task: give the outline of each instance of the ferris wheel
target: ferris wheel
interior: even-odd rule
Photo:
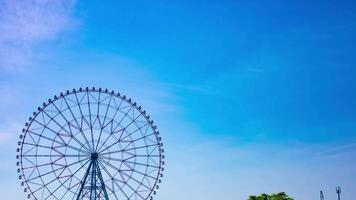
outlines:
[[[152,199],[163,176],[164,166],[164,149],[159,132],[148,114],[135,102],[123,95],[112,91],[87,87],[64,92],[42,104],[25,125],[18,143],[17,154],[18,177],[29,199],[40,200],[141,200]]]

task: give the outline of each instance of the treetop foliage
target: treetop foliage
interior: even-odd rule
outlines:
[[[254,196],[254,195],[249,196],[248,200],[294,200],[293,198],[289,197],[286,193],[282,192],[279,193],[271,194],[270,195],[266,194],[262,194],[258,196]]]

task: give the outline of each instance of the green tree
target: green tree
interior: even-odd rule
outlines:
[[[276,193],[268,195],[269,194],[262,194],[257,196],[251,195],[248,197],[248,200],[294,200],[293,198],[289,197],[286,193],[282,192],[278,193]]]

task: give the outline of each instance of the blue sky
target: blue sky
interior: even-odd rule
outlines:
[[[0,90],[2,94],[0,101],[0,145],[1,167],[0,193],[7,199],[24,199],[15,174],[15,148],[19,132],[27,118],[37,106],[50,97],[68,89],[89,86],[113,89],[133,98],[148,111],[155,120],[166,144],[167,164],[166,174],[156,199],[218,199],[222,197],[227,200],[246,199],[249,194],[285,191],[297,199],[317,199],[322,188],[327,199],[335,198],[335,185],[342,185],[344,199],[350,199],[355,188],[356,166],[356,79],[355,57],[356,27],[356,4],[351,1],[239,1],[150,1],[131,2],[127,1],[22,1],[0,0]]]

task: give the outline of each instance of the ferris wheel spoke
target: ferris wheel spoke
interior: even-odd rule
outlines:
[[[149,157],[147,158],[152,157],[161,157],[161,155],[143,155],[135,154],[135,157]]]
[[[61,200],[64,198],[69,191],[73,193],[74,193],[74,192],[70,190],[78,184],[78,183],[71,187],[70,186],[72,185],[73,177],[75,176],[71,176],[70,178],[70,182],[69,183],[67,188],[66,186],[67,189],[65,193],[64,193],[60,199]],[[68,170],[70,171],[69,168]]]
[[[42,112],[43,113],[49,118],[50,118],[50,121],[48,122],[52,121],[63,130],[68,134],[69,134],[70,137],[71,133],[69,133],[67,129],[65,129],[56,119],[55,121],[55,117],[59,115],[58,114],[60,115],[62,115],[62,114],[59,110],[57,115],[54,117],[50,116],[44,109]],[[54,106],[54,103],[53,104]]]
[[[127,159],[120,159],[114,158],[103,156],[100,157],[104,159],[116,161],[124,163],[128,163],[132,164],[137,165],[148,167],[155,168],[159,168],[159,166],[151,165],[139,162],[131,161]]]
[[[124,184],[126,185],[136,194],[141,198],[144,200],[145,200],[145,198],[141,196],[143,195],[139,194],[137,190],[132,187],[129,183]],[[131,194],[131,196],[132,196],[132,195]]]
[[[83,136],[84,134],[82,129],[81,126],[80,126],[78,121],[73,112],[73,111],[69,105],[65,96],[63,98],[73,118],[76,123],[78,128],[77,128],[80,132],[82,136],[85,140],[85,141],[88,146],[83,145],[83,147],[85,147],[90,153],[90,146],[86,138],[86,137]],[[74,103],[78,104],[78,108],[80,106],[79,101],[78,103],[77,96],[75,95],[76,97],[76,99],[77,101]],[[76,128],[73,124],[70,123],[70,125]],[[81,116],[83,116],[81,110],[80,108]]]
[[[145,148],[152,147],[156,147],[154,148],[155,150],[158,146],[158,144],[149,144],[151,145],[146,145],[137,147],[127,148],[129,146],[127,146],[122,150],[124,151],[128,151],[140,149]]]
[[[61,200],[64,198],[69,191],[71,192],[73,192],[69,190],[71,189],[67,189],[64,193],[60,199]],[[69,186],[71,184],[73,176],[70,180]]]
[[[129,150],[127,148],[133,143],[142,139],[148,138],[149,137],[155,134],[153,133],[151,133],[151,134],[143,136],[139,138],[137,138],[128,142],[128,143],[125,147],[125,148],[122,149],[126,151]],[[154,144],[154,146],[159,146],[159,144]],[[133,148],[132,150],[134,150]]]
[[[108,199],[108,195],[106,189],[106,185],[103,179],[100,168],[98,165],[96,165],[98,173],[99,179],[100,183],[101,181],[102,189],[103,191],[105,196],[104,196],[106,200],[110,200]],[[98,163],[97,160],[96,163]]]
[[[132,132],[130,133],[122,139],[120,139],[123,133],[126,129],[128,126],[120,130],[121,132],[122,130],[122,132],[119,139],[112,144],[106,147],[102,150],[99,149],[100,154],[102,152],[103,152],[108,149],[120,142],[122,142],[123,139],[128,137],[135,133],[136,132],[140,130],[145,126],[148,124],[145,124],[145,125],[138,128]],[[110,135],[109,136],[110,138]]]
[[[126,129],[138,119],[141,115],[141,112],[135,119],[134,117],[132,121],[131,119],[131,122],[127,125],[126,126],[124,129]],[[118,126],[119,126],[122,121],[120,121],[120,123],[116,126],[112,132],[115,133],[116,133],[116,130]],[[132,107],[131,107],[129,111],[125,114],[125,118],[129,112],[130,112]],[[120,132],[121,132],[121,130],[117,131]],[[121,139],[122,134],[120,137]]]
[[[139,187],[137,189],[142,185],[143,186],[148,189],[152,189],[151,188],[144,184],[143,183],[143,182],[138,180],[131,175],[126,174],[128,173],[122,172],[122,174],[130,178],[127,180],[131,179],[135,182],[139,184]]]
[[[104,170],[110,178],[113,184],[114,183],[117,187],[124,195],[127,199],[129,199],[128,195],[124,192],[120,185],[117,185],[119,184],[115,181],[116,179],[114,177],[102,163],[98,162],[99,164],[100,165],[101,165]]]
[[[124,195],[128,200],[131,198],[126,194],[126,193],[121,187],[118,183],[117,181],[119,180],[115,178],[112,179],[113,182],[117,187]]]
[[[93,149],[90,144],[82,129],[82,124],[84,119],[86,121],[84,117],[80,103],[82,102],[78,100],[78,98],[77,93],[74,93],[76,98],[77,104],[80,111],[81,116],[81,120],[80,131],[82,135],[82,136],[87,144],[89,149],[93,150],[91,149]],[[84,99],[84,96],[83,97]]]
[[[90,170],[93,164],[93,162],[91,161],[87,169],[83,178],[81,182],[81,185],[79,191],[77,195],[77,198],[75,199],[79,200],[80,196],[81,195],[85,184],[87,179],[90,172]]]
[[[118,172],[122,178],[124,183],[128,182],[127,181],[123,176],[122,172],[126,171],[130,171],[130,172],[134,171],[134,169],[128,170],[122,170],[118,168],[110,163],[101,159],[101,161],[111,168]]]
[[[25,167],[21,168],[26,170],[29,169],[33,169],[34,168],[35,169],[41,167],[52,165],[53,163],[52,162],[50,163],[42,164],[38,165],[34,165],[29,167]]]
[[[28,176],[29,177],[31,177],[33,175],[37,168],[33,168],[31,172]]]
[[[70,179],[82,169],[89,161],[86,162],[86,163],[79,168],[68,178],[63,182],[53,191],[52,191],[50,195],[45,198],[45,200],[49,198],[48,197],[52,196],[56,191],[60,188]],[[45,187],[48,186],[48,185],[58,179],[56,178],[54,179],[45,185]]]
[[[43,138],[58,144],[62,145],[63,147],[67,147],[80,152],[87,154],[88,153],[78,148],[68,144],[60,142],[51,138],[45,136],[32,131],[28,130],[29,133],[36,135],[41,138]]]
[[[112,130],[113,123],[113,119],[111,119],[107,124],[99,128],[101,129],[101,130],[98,141],[97,142],[96,151],[98,152],[103,145],[107,142],[110,137],[110,133],[109,135],[101,145],[99,148],[98,148],[102,134],[102,130],[104,130],[109,124],[111,125],[110,129]]]
[[[110,160],[121,162],[126,162],[126,159],[120,159],[103,156],[100,156],[101,159],[105,159]]]
[[[90,148],[89,150],[88,147],[84,144],[79,141],[74,135],[71,135],[72,139],[76,141],[82,148],[84,148],[89,152],[90,152]],[[72,124],[68,124],[69,127],[73,125]]]
[[[105,184],[106,188],[112,193],[110,194],[113,194],[116,200],[119,200],[119,198],[118,198],[116,193],[114,189],[111,189],[110,186],[109,188],[107,184]]]
[[[56,118],[51,117],[45,110],[43,110],[43,114],[44,112],[51,120],[52,121],[58,125],[56,126],[58,126],[67,133],[69,137],[73,138],[79,145],[83,147],[84,145],[78,140],[74,137],[72,132],[71,129],[70,130],[70,132],[68,132],[68,130],[63,126],[58,123],[55,119]],[[65,143],[63,139],[59,133],[56,133],[63,142]],[[65,117],[63,117],[65,121],[69,123],[69,124],[71,123],[67,121]],[[58,111],[61,116],[63,114],[59,111]],[[68,127],[70,128],[70,126]],[[54,106],[54,103],[53,104]]]
[[[43,124],[35,119],[34,120],[34,121],[42,126],[43,126],[43,128],[48,130],[55,134],[55,135],[59,135],[58,136],[63,143],[65,143],[65,142],[62,137],[58,134],[59,133],[55,131],[47,126],[48,125]]]
[[[116,192],[112,189],[108,187],[108,189],[114,196],[116,200],[120,200],[119,199],[117,196]]]
[[[114,118],[115,119],[116,116],[120,109],[123,102],[124,102],[122,98],[118,106],[117,105],[115,102],[115,99],[114,102],[117,107],[116,107],[114,115],[113,115],[111,120],[112,122]]]
[[[112,118],[106,125],[102,126],[105,127],[109,124],[113,122],[116,116],[120,109],[121,108],[127,108],[127,106],[121,107],[121,106],[123,102],[123,100],[121,100],[119,105],[117,106],[117,104],[116,104],[114,100],[114,102],[117,107],[116,108],[115,111],[114,115],[110,118]],[[110,103],[109,102],[108,106],[112,105]],[[125,116],[124,116],[121,121],[123,120]],[[129,109],[128,113],[130,111]],[[112,131],[112,128],[111,129]]]
[[[79,151],[81,150],[68,144],[64,141],[60,134],[59,134],[55,131],[47,126],[36,120],[33,120],[36,122],[41,125],[46,129],[51,131],[52,132],[56,135],[58,135],[58,139],[59,137],[62,142],[63,143],[59,143],[67,147],[71,148],[75,150],[79,150]],[[40,137],[41,137],[45,138],[46,137],[41,134],[36,133],[34,132],[30,132],[32,133]],[[77,139],[72,135],[71,134],[71,139],[72,137],[75,141]],[[49,139],[54,142],[55,142],[55,140],[48,138],[45,139]],[[85,146],[80,145],[83,147]]]
[[[103,146],[108,140],[111,136],[115,130],[121,123],[126,117],[132,108],[131,106],[130,108],[124,115],[118,123],[117,125],[113,130],[111,127],[111,134],[109,134],[105,141],[100,147],[98,151],[100,152],[100,151]],[[114,118],[113,116],[112,121]]]
[[[69,180],[70,180],[69,186],[70,184],[71,186],[71,183],[74,177],[75,177],[74,175],[81,170],[81,168],[83,168],[87,163],[82,166],[82,167],[75,172],[68,176],[67,176],[68,178],[63,182],[60,183],[62,184],[58,186],[55,190],[56,191],[50,192],[53,194],[59,189]],[[61,198],[62,200],[63,198],[68,191],[72,192],[73,194],[74,192],[70,190],[81,183],[79,182],[77,183],[73,186],[71,188],[67,188],[67,189],[65,193]],[[51,196],[50,194],[46,199]]]
[[[40,174],[40,175],[27,180],[26,179],[27,183],[29,181],[35,180],[35,179],[43,177],[53,173],[57,171],[61,170],[70,166],[72,166],[76,164],[80,163],[86,160],[89,160],[89,158],[84,158],[86,159],[82,159],[77,161],[70,164],[68,164],[54,170],[49,171],[43,174]],[[51,164],[53,163],[48,163]]]
[[[56,122],[60,128],[69,134],[70,137],[75,141],[82,147],[85,147],[85,145],[81,143],[78,139],[74,137],[70,128],[70,127],[69,125],[70,133],[62,126],[52,118],[51,120]],[[63,145],[67,147],[71,148],[75,150],[81,150],[77,148],[68,144],[64,141],[62,137],[60,137],[60,134],[56,132],[56,133],[61,140],[62,140],[64,144]],[[87,152],[81,151],[85,153]],[[69,123],[68,120],[67,122]]]
[[[112,174],[109,172],[105,166],[106,165],[104,165],[100,162],[97,163],[101,166],[102,166],[103,170],[106,172],[110,179],[113,178]]]
[[[107,117],[107,116],[109,108],[111,104],[112,97],[110,94],[109,99],[109,101],[106,107],[105,115],[104,118],[103,123],[104,125]],[[103,101],[109,97],[105,97],[107,98],[103,98],[105,99],[101,101]]]
[[[51,147],[38,144],[35,144],[27,142],[23,142],[24,145],[29,145],[34,147],[38,147],[48,149],[54,149]]]
[[[71,188],[71,189],[75,187],[76,186],[78,186],[76,190],[77,191],[73,192],[72,200],[74,200],[77,194],[80,189],[80,186],[79,186],[81,183],[82,182],[78,182],[76,185]]]
[[[87,152],[92,152],[91,146],[86,136],[85,137],[85,133],[84,133],[82,128],[83,122],[84,121],[87,125],[88,123],[84,117],[85,116],[81,116],[81,123],[78,128],[77,126],[76,126],[72,124],[70,124],[70,126],[78,130],[83,138],[84,138],[86,145],[82,144],[82,146],[86,148],[89,151]],[[73,138],[75,138],[74,136]]]
[[[119,139],[121,140],[119,141],[121,141],[127,138],[127,137],[131,137],[130,136],[138,131],[142,131],[140,130],[148,125],[146,122],[146,124],[138,128],[124,137]],[[141,138],[146,138],[144,136]]]
[[[91,134],[92,148],[93,152],[95,148],[94,143],[93,128],[92,130],[93,124],[92,126],[93,122],[92,124],[91,110],[89,97],[89,93],[87,90],[86,94],[87,98],[87,105],[88,107],[90,124],[89,125]]]
[[[113,169],[114,169],[120,173],[123,179],[123,183],[129,187],[135,192],[143,198],[140,194],[138,194],[136,190],[133,189],[130,185],[129,183],[128,185],[128,180],[132,179],[133,180],[138,183],[145,186],[146,187],[150,189],[152,189],[148,187],[148,186],[140,182],[136,179],[129,175],[124,172],[126,171],[135,172],[135,170],[134,169],[130,170],[121,170],[116,167],[110,163],[105,161],[102,162],[104,162]],[[129,178],[125,180],[122,175],[124,175],[128,177]]]
[[[115,145],[115,143],[111,145],[110,144],[107,148],[106,146],[102,151],[101,149],[108,140],[112,135],[114,133],[110,133],[105,141],[97,151],[101,153],[102,152],[111,147],[114,145]],[[122,131],[124,131],[123,129]]]
[[[128,151],[140,149],[145,148],[152,147],[156,146],[157,148],[158,144],[154,144],[141,146],[137,147],[127,148],[132,142],[129,142],[131,143],[129,144],[124,148],[120,150],[113,151],[109,151],[104,153],[100,153],[100,155],[104,155],[116,153],[120,153]]]
[[[137,173],[146,177],[150,178],[154,180],[157,180],[158,178],[152,176],[146,173],[141,172],[137,170],[132,171],[136,173]]]
[[[48,185],[56,180],[58,180],[57,176],[56,178],[51,180],[50,182],[44,183],[43,179],[41,177],[41,179],[43,183],[43,185],[39,188],[33,191],[33,193],[35,193],[40,190],[44,188],[47,188]],[[65,169],[64,169],[60,172],[62,173]],[[52,193],[51,191],[50,193]]]
[[[107,175],[110,179],[111,181],[113,177],[112,175],[102,163],[98,162],[98,163],[102,168]],[[115,189],[113,188],[111,189],[110,187],[106,187],[110,190],[112,191]]]
[[[104,160],[99,158],[99,160],[106,164],[106,165],[111,167],[113,169],[119,172],[119,173],[123,170],[121,170],[115,166],[108,162]]]
[[[28,158],[24,157],[22,158],[27,161],[29,164],[33,165],[37,165],[37,163],[33,163],[35,162],[32,162],[36,160],[32,160]]]
[[[127,111],[119,122],[116,126],[112,131],[112,132],[116,132],[115,131],[117,128],[117,126],[118,128],[120,124],[121,126],[121,122],[127,117],[129,113],[132,109],[132,107],[130,107],[128,111]]]
[[[118,142],[124,140],[122,139],[129,137],[134,133],[141,130],[141,129],[147,125],[148,124],[145,124],[142,126],[138,128],[124,137],[124,138],[122,138],[124,131],[132,124],[141,116],[141,112],[137,117],[132,120],[131,121],[125,128],[119,130],[118,132],[121,132],[120,136],[117,141]],[[117,132],[116,130],[115,132],[116,128],[115,127],[115,130],[111,132],[113,133],[113,134]]]
[[[23,157],[88,157],[88,155],[70,155],[66,154],[58,155],[51,155],[43,154],[45,155],[37,154],[26,154],[28,155],[23,155]]]
[[[101,124],[99,116],[100,112],[100,103],[101,93],[99,93],[97,102],[97,106],[96,119],[94,120],[94,124],[97,119],[98,121],[98,122],[101,128],[102,126],[102,124]],[[93,148],[96,152],[97,146],[97,141],[95,145],[94,144],[94,139],[93,141]],[[99,134],[99,138],[102,132],[102,129],[101,129]]]
[[[100,130],[99,137],[97,141],[97,143],[95,147],[96,152],[98,149],[98,148],[102,134],[103,130],[105,127],[102,126],[106,123],[105,122],[107,117],[109,107],[111,102],[112,96],[110,95],[109,103],[107,105],[104,118],[102,125],[100,125]],[[100,95],[99,97],[98,107],[97,116],[99,113],[99,109]]]
[[[77,139],[74,137],[71,127],[72,125],[67,118],[63,115],[62,111],[59,110],[55,103],[53,103],[54,108],[55,107],[57,111],[62,117],[66,122],[67,126],[68,124],[69,130],[70,133],[67,132],[69,131],[66,131],[70,136],[72,138],[82,147],[86,148],[86,150],[90,151],[86,146]],[[59,125],[63,130],[65,130],[63,126]],[[70,109],[69,105],[68,108]],[[72,112],[71,109],[70,111]]]

